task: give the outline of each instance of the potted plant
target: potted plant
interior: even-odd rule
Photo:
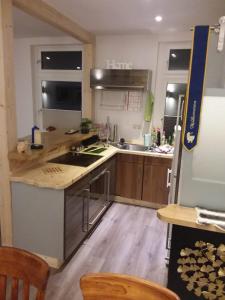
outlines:
[[[89,133],[90,130],[92,126],[92,121],[90,119],[86,118],[82,118],[80,126],[80,129],[82,134],[86,134]]]

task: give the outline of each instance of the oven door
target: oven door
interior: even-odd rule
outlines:
[[[110,183],[110,173],[111,172],[106,169],[102,171],[90,181],[90,185],[89,202],[88,211],[89,229],[91,229],[100,218],[105,210],[108,206],[110,203],[109,199]]]

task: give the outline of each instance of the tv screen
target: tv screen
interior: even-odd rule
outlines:
[[[82,83],[80,82],[57,81],[56,81],[42,81],[41,86],[42,84],[42,108],[47,109],[68,110],[81,111],[82,101]]]

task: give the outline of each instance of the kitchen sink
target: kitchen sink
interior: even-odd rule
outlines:
[[[118,143],[113,143],[110,145],[112,145],[120,149],[126,150],[137,151],[147,151],[148,149],[149,148],[143,145],[134,144],[126,143],[122,144]]]
[[[109,143],[113,146],[123,150],[138,151],[150,152],[155,153],[172,154],[173,152],[173,147],[172,147],[168,145],[163,146],[159,147],[155,146],[145,147],[147,146],[142,145],[127,143],[122,143],[122,144],[118,142],[119,143],[112,142],[114,143]]]

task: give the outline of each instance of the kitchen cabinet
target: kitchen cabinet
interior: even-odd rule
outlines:
[[[141,200],[159,205],[164,205],[168,203],[168,198],[169,188],[167,187],[168,171],[171,167],[172,160],[167,158],[152,157],[148,156],[143,156],[128,154],[119,154],[117,158],[117,171],[116,176],[117,180],[116,185],[116,195],[137,200]]]
[[[116,162],[115,158],[111,158],[66,189],[60,189],[42,188],[35,186],[17,182],[13,182],[11,186],[12,194],[13,228],[13,246],[26,249],[29,251],[56,258],[61,262],[68,259],[97,224],[111,203],[115,194],[115,174]],[[101,211],[101,205],[105,208]]]
[[[118,154],[117,158],[116,185],[116,195],[123,197],[134,199],[141,199],[142,195],[142,188],[143,166],[143,162],[144,158],[145,157],[136,155],[128,154]]]
[[[168,201],[169,187],[167,187],[168,171],[171,167],[171,160],[166,158],[146,157],[144,159],[143,188],[142,195],[142,200],[149,202],[151,202],[157,204],[168,204]]]

